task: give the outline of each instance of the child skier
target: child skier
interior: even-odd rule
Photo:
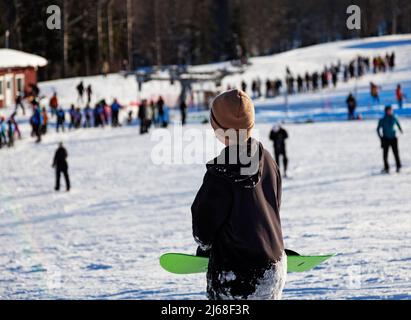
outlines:
[[[247,94],[239,90],[233,90],[224,93],[215,98],[212,104],[210,120],[217,138],[227,146],[219,156],[207,164],[207,171],[202,185],[191,208],[194,238],[199,245],[198,255],[210,257],[207,279],[207,291],[209,299],[217,300],[224,299],[280,299],[285,284],[287,268],[287,260],[285,255],[279,211],[281,202],[281,176],[278,168],[272,158],[259,142],[250,137],[254,124],[254,106]]]

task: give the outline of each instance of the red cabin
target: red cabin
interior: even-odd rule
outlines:
[[[43,67],[47,65],[47,60],[39,56],[11,49],[0,49],[0,108],[14,105],[16,97],[20,92],[22,94],[30,92],[30,84],[37,84],[37,71],[39,67]]]

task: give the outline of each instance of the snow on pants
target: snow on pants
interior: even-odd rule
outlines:
[[[269,267],[249,270],[234,271],[234,270],[220,271],[214,270],[211,265],[207,274],[207,295],[210,300],[281,300],[283,290],[285,285],[287,274],[287,257],[284,252],[281,260],[275,263],[271,263]]]

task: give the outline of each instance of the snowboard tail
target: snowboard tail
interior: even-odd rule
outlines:
[[[179,253],[168,253],[160,256],[160,264],[163,269],[171,273],[178,274],[190,274],[203,273],[207,272],[209,260],[209,258]],[[312,256],[302,256],[290,250],[286,250],[288,270],[289,273],[298,272],[305,272],[313,269],[335,255],[335,254]]]

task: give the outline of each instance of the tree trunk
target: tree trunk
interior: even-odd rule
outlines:
[[[69,18],[69,0],[63,0],[63,61],[62,76],[63,78],[67,76],[68,66],[68,60],[69,40],[69,22],[68,24]]]
[[[132,69],[133,67],[133,19],[132,4],[132,0],[126,0],[127,24],[127,41],[128,65],[128,69]]]
[[[110,0],[107,5],[108,26],[108,46],[109,54],[110,72],[113,71],[114,59],[114,32],[113,27],[114,29],[113,22],[113,11],[112,13],[113,0]]]

